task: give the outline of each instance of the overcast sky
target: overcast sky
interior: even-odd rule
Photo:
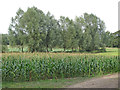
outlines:
[[[118,30],[118,1],[120,0],[1,0],[0,3],[0,33],[8,33],[8,28],[11,21],[11,17],[14,17],[16,14],[16,12],[18,9],[19,8],[23,9],[25,12],[29,6],[30,7],[34,6],[41,10],[45,13],[48,13],[46,12],[50,11],[50,13],[54,15],[56,19],[59,19],[60,16],[65,16],[70,18],[73,19],[76,17],[74,16],[79,16],[83,15],[83,13],[87,12],[88,14],[92,13],[99,17],[99,18],[105,22],[106,26],[106,31],[114,32]]]

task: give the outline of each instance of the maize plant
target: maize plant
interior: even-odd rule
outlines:
[[[52,57],[53,58],[49,57],[37,58],[33,57],[29,58],[25,58],[10,56],[6,56],[8,57],[2,57],[2,80],[5,81],[29,81],[45,79],[62,78],[67,78],[81,76],[93,76],[99,74],[111,73],[118,72],[120,71],[119,69],[119,65],[120,63],[118,60],[118,56],[104,57],[106,56],[84,56],[74,57],[70,56],[63,58],[57,58],[59,59]]]

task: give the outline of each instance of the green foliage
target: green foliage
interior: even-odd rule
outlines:
[[[6,34],[0,34],[0,39],[1,37],[0,42],[0,52],[2,52],[3,53],[8,51],[7,45],[9,44],[8,35]]]
[[[89,56],[83,55],[85,56],[73,57],[69,57],[58,59],[57,57],[56,59],[54,58],[48,57],[50,58],[41,58],[37,57],[25,58],[20,57],[22,56],[17,57],[11,56],[2,57],[2,80],[5,81],[31,81],[45,79],[52,79],[63,78],[67,78],[79,76],[91,76],[99,74],[112,73],[117,72],[119,71],[118,66],[119,68],[118,56],[111,57],[99,56]]]
[[[2,53],[8,52],[8,48],[7,45],[2,45]]]
[[[68,26],[69,20],[68,16],[67,18],[63,16],[60,16],[60,21],[59,19],[60,24],[61,36],[60,40],[61,38],[61,47],[63,47],[65,52],[66,48],[69,48],[70,44],[70,39],[69,41],[70,35],[68,31]]]
[[[55,20],[54,16],[50,14],[50,13],[49,11],[46,15],[45,19],[46,23],[45,24],[46,27],[45,32],[46,30],[45,37],[45,45],[48,52],[48,47],[49,49],[50,47],[52,52],[52,48],[55,47],[57,45],[57,41],[56,40],[58,39],[57,34],[59,37],[58,29],[57,20]]]
[[[76,19],[74,20],[67,18],[69,17],[60,16],[60,19],[58,20],[55,19],[53,15],[49,12],[46,15],[42,10],[35,8],[37,7],[31,7],[30,9],[29,7],[25,13],[22,9],[18,9],[18,10],[15,17],[11,19],[11,23],[9,27],[9,43],[11,46],[15,46],[17,45],[21,47],[21,48],[22,53],[24,51],[23,48],[24,46],[28,46],[29,52],[35,52],[48,51],[52,51],[52,49],[57,47],[60,48],[64,48],[64,51],[66,51],[66,49],[72,49],[72,52],[77,49],[78,49],[79,46],[79,51],[89,51],[100,50],[98,49],[102,48],[104,52],[106,46],[111,47],[118,47],[118,41],[117,43],[118,37],[118,33],[113,34],[108,32],[105,32],[105,23],[100,18],[93,14],[84,13],[82,16],[74,18]]]
[[[21,20],[22,27],[24,28],[26,33],[28,34],[27,37],[28,39],[29,37],[28,42],[29,51],[31,52],[38,51],[38,48],[39,44],[41,41],[40,33],[39,28],[39,20],[42,13],[43,15],[42,11],[38,11],[35,7],[31,8],[28,8],[27,12],[25,12],[22,19]]]
[[[120,30],[117,31],[113,33],[111,33],[108,31],[106,32],[103,37],[104,37],[104,42],[107,48],[108,47],[119,47],[119,43],[120,35],[119,37]]]
[[[96,50],[100,48],[101,46],[100,45],[102,44],[102,47],[104,43],[103,42],[102,35],[106,32],[104,31],[105,29],[105,24],[101,19],[96,16],[92,14],[84,13],[84,18],[85,22],[84,26],[85,30],[85,34],[87,31],[88,36],[86,36],[89,40],[85,41],[87,44],[88,41],[91,43],[89,44],[88,42],[89,45],[88,46],[90,51]],[[87,47],[86,50],[88,49]]]
[[[84,38],[85,40],[84,35],[84,31],[83,33],[84,29],[83,27],[84,25],[84,19],[81,15],[81,17],[76,17],[75,20],[75,25],[76,35],[77,41],[76,39],[79,49],[80,52],[82,48],[83,51],[84,47],[83,49],[84,45],[83,46],[84,42]]]
[[[25,45],[27,38],[26,37],[26,33],[24,32],[24,28],[22,28],[20,21],[23,16],[24,12],[23,10],[19,8],[17,12],[15,13],[17,14],[14,18],[13,17],[11,21],[12,21],[9,27],[9,33],[8,31],[9,35],[9,39],[10,43],[9,43],[11,46],[20,45],[23,53],[23,46]]]
[[[75,29],[75,25],[73,20],[70,20],[69,22],[68,31],[70,35],[69,40],[70,38],[70,47],[72,48],[72,52],[73,52],[73,48],[77,48],[78,46],[77,34]]]

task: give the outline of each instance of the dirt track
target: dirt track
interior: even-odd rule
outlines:
[[[93,78],[89,80],[85,81],[84,82],[69,86],[66,88],[118,88],[118,73],[110,75],[106,75],[98,78]]]

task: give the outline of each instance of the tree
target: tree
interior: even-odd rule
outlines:
[[[21,25],[24,29],[27,34],[27,38],[29,38],[28,41],[29,52],[30,50],[32,52],[39,51],[39,48],[41,47],[38,47],[42,45],[39,45],[43,42],[41,38],[42,37],[43,38],[44,37],[44,33],[42,32],[44,29],[44,16],[45,16],[43,12],[42,11],[37,9],[36,7],[31,7],[33,8],[27,8],[29,9],[25,12],[21,21]]]
[[[52,48],[56,47],[60,42],[59,43],[60,35],[60,30],[59,32],[60,29],[58,25],[58,24],[57,20],[53,19],[51,23],[52,27],[51,25],[51,36],[50,34],[51,38],[50,36],[51,40],[50,46],[52,52]]]
[[[119,47],[119,34],[120,30],[117,31],[113,33],[112,33],[108,31],[105,32],[104,36],[104,40],[103,40],[107,48],[108,47]]]
[[[106,47],[104,40],[105,30],[106,29],[104,21],[102,21],[99,17],[98,20],[98,33],[97,31],[99,38],[98,40],[100,41],[97,41],[99,45],[99,48],[100,46],[102,50],[105,51],[105,47]],[[97,40],[97,39],[96,38],[96,40]]]
[[[46,40],[45,45],[46,43],[47,53],[48,51],[48,47],[49,49],[50,47],[52,52],[52,48],[55,47],[56,45],[56,38],[58,33],[56,32],[57,30],[57,22],[54,17],[54,16],[50,14],[50,13],[49,11],[46,15]]]
[[[68,20],[68,33],[69,37],[70,47],[72,48],[72,52],[73,52],[73,48],[77,48],[78,44],[76,43],[78,43],[77,38],[77,34],[75,29],[75,25],[73,20]]]
[[[60,22],[56,20],[56,24],[55,22],[56,28],[54,33],[55,35],[54,39],[55,37],[55,43],[54,41],[55,46],[53,47],[62,48],[63,47],[62,44],[63,46],[62,42],[63,44],[62,39],[63,39],[62,36],[62,30],[60,24]]]
[[[20,21],[23,17],[24,11],[23,10],[19,8],[17,12],[15,13],[17,14],[14,19],[13,17],[12,20],[10,21],[12,21],[9,27],[9,33],[8,31],[9,35],[10,39],[9,37],[10,45],[14,46],[12,45],[20,45],[23,53],[23,48],[26,42],[26,38],[27,40],[26,35],[26,34],[24,30],[24,28],[22,28]]]
[[[8,35],[6,34],[0,34],[0,39],[1,37],[0,42],[0,50],[1,48],[0,52],[1,50],[3,54],[5,52],[8,51],[8,47],[7,46],[9,43],[8,39]]]
[[[88,29],[87,31],[88,28],[86,28],[84,33],[83,34],[83,40],[84,38],[83,43],[83,48],[82,46],[83,51],[91,51],[92,46],[91,48],[91,46],[92,38],[90,34],[88,33],[90,33]]]
[[[61,38],[62,42],[61,45],[64,49],[65,52],[66,48],[68,48],[70,44],[70,42],[69,37],[70,39],[68,29],[68,23],[67,22],[68,18],[66,18],[63,16],[61,16],[59,21],[60,21],[61,35],[62,37]]]
[[[76,36],[77,40],[76,40],[78,43],[77,42],[79,49],[80,52],[83,48],[83,44],[84,38],[83,39],[84,34],[83,36],[84,30],[84,19],[81,15],[81,17],[76,17],[75,20],[75,24]]]
[[[113,47],[119,47],[120,34],[120,30],[119,30],[113,33]]]
[[[23,48],[25,45],[28,46],[30,52],[48,51],[49,51],[49,48],[52,52],[52,48],[57,47],[64,48],[64,50],[65,52],[67,48],[71,48],[73,52],[74,47],[75,49],[79,47],[79,51],[83,50],[84,51],[90,51],[102,49],[105,49],[105,45],[108,46],[112,46],[116,47],[118,45],[117,40],[117,34],[113,34],[108,32],[105,32],[105,23],[99,18],[96,15],[92,14],[85,13],[80,17],[76,17],[75,20],[69,19],[68,17],[60,16],[60,19],[58,20],[55,19],[53,15],[49,12],[46,14],[44,14],[42,10],[38,9],[35,7],[30,7],[32,8],[28,8],[26,12],[25,12],[21,9],[18,10],[15,17],[11,19],[11,23],[9,27],[9,44],[13,46],[17,46],[16,45],[21,47],[21,51],[23,52]]]
[[[110,37],[111,39],[110,34],[110,32],[108,31],[106,31],[104,35],[103,33],[103,43],[105,43],[106,47],[110,47],[111,46],[110,41],[111,43]]]
[[[85,25],[86,30],[89,30],[84,32],[89,32],[89,34],[91,37],[91,41],[90,48],[91,46],[91,51],[98,49],[99,49],[99,48],[104,46],[102,42],[102,35],[105,29],[105,23],[96,16],[92,14],[90,14],[84,13]],[[101,47],[100,45],[101,42]]]

